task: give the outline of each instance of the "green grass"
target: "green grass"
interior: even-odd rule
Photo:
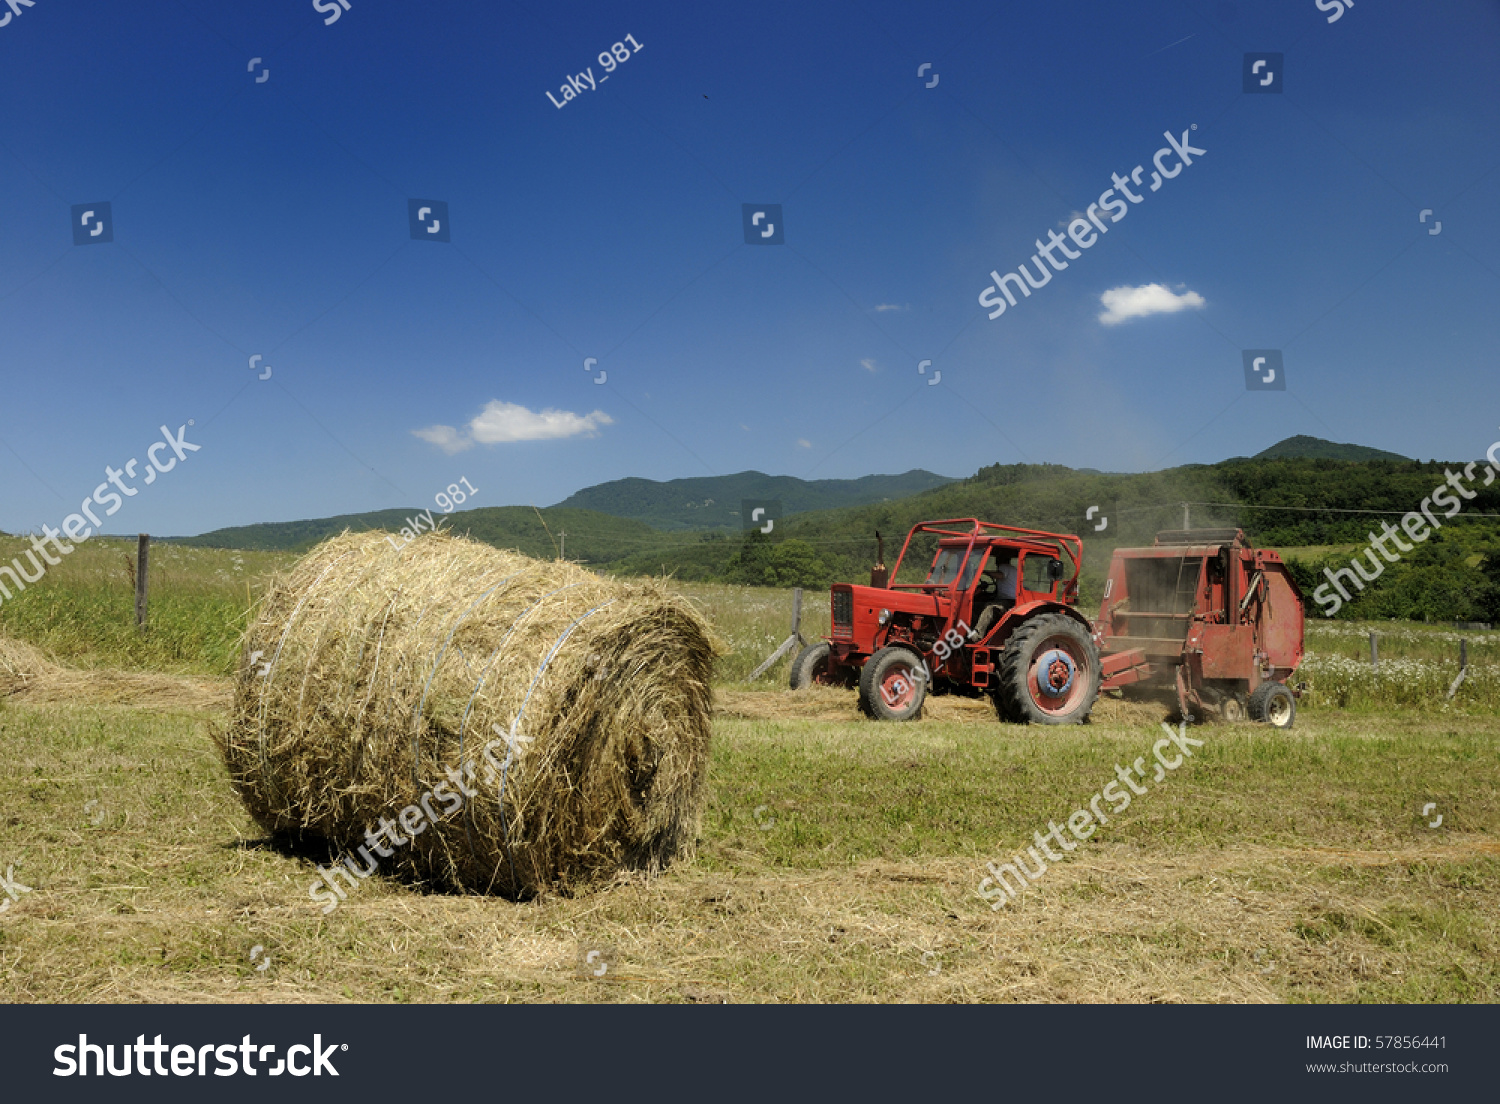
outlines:
[[[1451,717],[1500,712],[1500,632],[1457,630],[1450,627],[1409,622],[1329,622],[1309,618],[1306,635],[1306,657],[1294,680],[1310,686],[1305,702],[1345,710],[1378,711],[1394,707],[1411,708]],[[1468,672],[1451,700],[1447,697],[1460,670],[1460,641],[1468,644]],[[1379,667],[1372,666],[1369,638],[1373,632],[1378,638]]]
[[[1064,819],[1139,756],[1151,765],[1151,745],[1164,734],[1156,726],[1110,722],[1075,728],[1036,730],[976,722],[888,725],[852,720],[845,724],[818,724],[816,741],[802,740],[803,728],[783,721],[724,720],[714,765],[712,834],[737,846],[757,845],[774,864],[800,869],[869,860],[987,853],[1009,839],[1015,847],[1052,819]],[[1276,732],[1257,726],[1202,726],[1190,734],[1205,741],[1189,761],[1139,798],[1094,839],[1153,851],[1243,845],[1290,848],[1314,839],[1326,847],[1391,847],[1429,838],[1419,807],[1429,799],[1443,808],[1446,828],[1500,836],[1500,758],[1494,737],[1500,726],[1434,721],[1365,724],[1356,718],[1308,710],[1292,731]]]
[[[716,669],[716,678],[721,685],[786,687],[790,663],[799,648],[795,648],[755,683],[747,683],[748,676],[790,635],[793,595],[790,589],[742,587],[722,584],[675,582],[672,587],[689,598],[711,623],[719,640],[728,650]],[[807,589],[803,597],[801,632],[804,638],[813,642],[829,632],[830,612],[828,592]]]
[[[1369,636],[1373,633],[1378,637],[1379,658],[1406,659],[1451,663],[1456,674],[1460,641],[1467,641],[1471,662],[1500,659],[1500,631],[1454,629],[1450,625],[1403,621],[1329,621],[1311,615],[1307,620],[1306,641],[1309,651],[1370,662]]]
[[[137,630],[134,617],[134,596],[127,565],[134,558],[135,542],[103,538],[85,542],[27,590],[0,604],[0,633],[38,645],[65,662],[79,666],[158,671],[188,675],[228,676],[239,661],[237,643],[251,604],[264,594],[269,574],[288,567],[296,557],[281,553],[218,550],[154,544],[150,562],[150,600],[147,632]],[[673,585],[705,614],[729,652],[720,664],[718,678],[725,683],[739,683],[790,634],[792,591],[680,582]],[[806,592],[802,634],[812,640],[828,631],[829,610],[827,592]],[[30,546],[17,538],[0,537],[0,563]],[[762,679],[760,685],[785,684],[790,656]]]
[[[131,571],[137,542],[98,537],[77,546],[42,578],[0,605],[0,633],[36,644],[63,661],[77,666],[221,676],[232,674],[237,660],[237,643],[250,603],[263,593],[264,574],[292,561],[283,554],[208,550],[157,544],[150,549],[148,631],[137,629]],[[17,537],[0,537],[0,562],[7,562],[31,545]]]
[[[634,879],[578,899],[548,898],[524,904],[438,894],[375,878],[328,918],[306,897],[315,859],[268,847],[232,795],[208,740],[209,716],[75,705],[32,706],[0,703],[0,862],[30,889],[0,922],[0,1001],[904,1000],[1077,1000],[1496,1001],[1500,996],[1500,849],[1485,844],[1500,828],[1500,722],[1458,726],[1400,717],[1370,723],[1333,713],[1311,714],[1290,734],[1237,725],[1196,730],[1207,744],[1000,914],[975,895],[985,860],[1006,857],[1051,820],[1062,821],[1125,762],[1148,752],[1160,729],[1129,710],[1084,729],[1042,731],[995,724],[718,720],[699,854],[655,880]],[[618,953],[619,980],[604,986],[578,974],[574,961],[591,945]],[[1419,809],[1433,800],[1445,814],[1441,830],[1429,829]],[[258,944],[274,957],[274,970],[257,972],[249,952]]]
[[[209,740],[213,714],[0,698],[0,866],[32,889],[0,918],[0,1001],[884,1000],[1075,1000],[1498,1001],[1500,990],[1500,684],[1495,637],[1409,624],[1308,624],[1307,694],[1295,730],[1209,725],[1192,732],[1206,744],[1007,908],[993,913],[975,893],[986,860],[1007,858],[1050,820],[1062,821],[1162,736],[1151,707],[1103,702],[1090,726],[1052,730],[999,725],[983,707],[898,726],[861,720],[849,694],[789,695],[785,660],[754,685],[745,678],[789,633],[791,592],[679,582],[726,646],[717,683],[734,712],[716,717],[707,803],[697,854],[657,879],[629,878],[602,893],[521,903],[438,894],[376,878],[329,918],[306,897],[314,859],[272,848],[234,798]],[[125,564],[134,542],[92,540],[0,609],[0,632],[33,641],[72,665],[220,676],[234,672],[243,617],[282,555],[154,547],[150,629],[137,632]],[[587,947],[609,947],[620,963],[608,985],[579,974],[574,963]],[[827,630],[827,594],[805,594],[803,634],[813,640]],[[1456,669],[1458,638],[1470,639],[1471,676],[1450,706],[1441,700]],[[1367,632],[1381,633],[1381,673],[1368,671]],[[248,958],[259,944],[276,963],[262,974]],[[1421,809],[1431,801],[1444,818],[1434,830]],[[19,541],[0,537],[0,556],[14,555]]]

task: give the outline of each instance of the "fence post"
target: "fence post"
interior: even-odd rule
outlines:
[[[1379,662],[1377,637],[1375,633],[1371,631],[1369,638],[1372,669],[1378,673],[1378,664]]]
[[[1460,645],[1460,671],[1450,687],[1447,696],[1447,700],[1451,701],[1466,678],[1467,662],[1467,642],[1465,638],[1461,638]]]
[[[800,643],[805,647],[807,643],[800,633],[800,625],[803,589],[795,588],[793,594],[792,634],[761,664],[750,674],[747,681],[755,681],[796,645]]]
[[[135,606],[136,622],[139,629],[144,631],[146,623],[148,596],[148,567],[150,538],[148,534],[141,533],[138,539]]]

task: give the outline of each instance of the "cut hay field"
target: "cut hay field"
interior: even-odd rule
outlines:
[[[783,665],[757,685],[743,678],[787,633],[787,593],[685,585],[730,649],[720,666],[707,804],[695,856],[656,877],[632,876],[577,898],[548,896],[522,904],[370,878],[329,916],[307,897],[317,858],[273,847],[232,794],[209,733],[225,715],[252,556],[162,547],[153,631],[141,642],[131,628],[121,546],[90,542],[46,580],[0,610],[0,633],[38,645],[0,655],[0,870],[26,888],[0,917],[0,1000],[16,1002],[607,1001],[1421,1001],[1500,1001],[1500,712],[1490,689],[1496,646],[1470,638],[1471,676],[1450,705],[1432,697],[1456,672],[1456,639],[1420,626],[1383,625],[1379,676],[1360,666],[1363,626],[1313,626],[1306,678],[1313,686],[1293,731],[1207,725],[1192,732],[1205,746],[1005,908],[993,912],[977,893],[986,860],[1004,861],[1052,819],[1060,822],[1162,736],[1154,708],[1104,701],[1090,726],[1048,730],[998,725],[985,704],[936,699],[921,722],[888,726],[859,718],[848,691],[785,692]],[[810,602],[804,631],[816,636],[828,616],[821,596]],[[253,574],[286,561],[257,557]]]

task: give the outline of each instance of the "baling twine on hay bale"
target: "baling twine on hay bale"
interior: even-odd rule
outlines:
[[[625,869],[656,869],[692,848],[699,824],[709,752],[711,667],[717,650],[707,625],[689,605],[654,583],[605,580],[571,563],[539,561],[438,532],[397,548],[381,534],[344,534],[313,549],[270,591],[243,642],[246,666],[237,683],[231,720],[217,738],[231,781],[255,820],[272,833],[322,839],[350,856],[345,862],[363,877],[370,866],[459,889],[517,897],[578,886]]]

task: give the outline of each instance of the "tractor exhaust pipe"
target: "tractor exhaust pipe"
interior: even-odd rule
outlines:
[[[888,587],[889,581],[888,570],[884,562],[883,541],[881,534],[877,530],[875,535],[877,540],[877,562],[871,570],[871,580],[870,584],[872,588],[884,589]]]

